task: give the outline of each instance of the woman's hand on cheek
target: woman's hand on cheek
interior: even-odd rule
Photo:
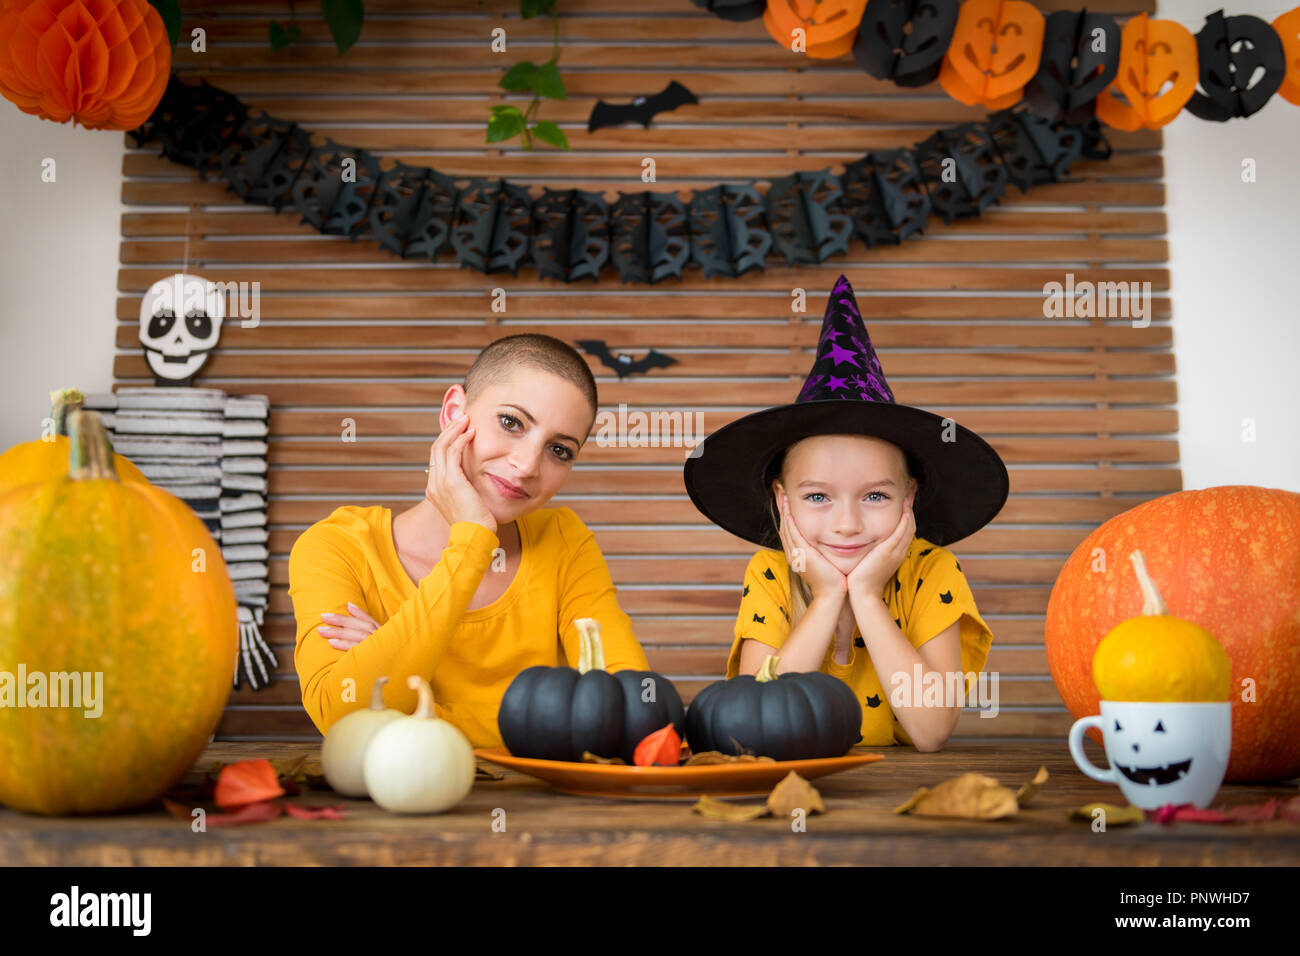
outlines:
[[[788,497],[781,495],[781,523],[779,531],[790,568],[803,576],[812,592],[814,599],[819,597],[842,598],[847,591],[848,585],[845,575],[841,572],[805,540],[797,528],[790,512]]]
[[[468,415],[463,415],[447,426],[434,442],[431,448],[425,497],[435,506],[449,525],[462,521],[477,523],[496,534],[497,526],[495,518],[467,478],[463,469],[463,454],[474,434]]]
[[[891,579],[900,566],[915,535],[916,526],[911,497],[905,504],[898,523],[888,538],[876,544],[847,576],[849,592],[881,597],[886,582]]]

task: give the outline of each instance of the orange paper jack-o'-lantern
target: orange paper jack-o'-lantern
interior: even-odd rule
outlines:
[[[1151,20],[1142,14],[1129,19],[1122,31],[1119,70],[1115,80],[1097,99],[1096,116],[1104,123],[1126,131],[1160,128],[1174,119],[1195,92],[1198,76],[1198,57],[1195,36],[1178,22],[1167,20]],[[1124,100],[1117,98],[1116,93],[1123,94]]]
[[[809,57],[831,59],[849,52],[853,45],[867,0],[769,0],[763,15],[763,21],[771,36],[786,49],[792,49],[796,29],[804,30],[804,51]]]
[[[161,98],[169,78],[172,47],[161,17],[148,0],[0,0],[0,93],[26,113],[62,123],[71,119],[88,129],[135,129],[151,115]]]
[[[1045,18],[1033,5],[1022,0],[968,0],[961,7],[952,40],[940,71],[939,83],[950,96],[968,105],[980,104],[995,110],[1009,108],[1022,98],[1024,86],[1037,74],[1045,30]]]
[[[1271,23],[1281,39],[1285,54],[1286,72],[1278,91],[1281,96],[1293,104],[1300,105],[1300,6],[1281,15]]]

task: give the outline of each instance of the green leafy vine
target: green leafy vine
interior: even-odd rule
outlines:
[[[567,96],[557,65],[559,53],[559,22],[554,0],[520,0],[521,17],[528,19],[544,14],[551,15],[554,27],[552,56],[546,63],[538,65],[528,61],[516,62],[499,81],[500,87],[512,92],[531,91],[534,95],[526,111],[512,104],[498,104],[489,107],[491,115],[487,127],[486,142],[494,143],[521,136],[524,150],[532,150],[534,138],[566,150],[571,148],[562,129],[553,121],[539,120],[529,125],[543,98],[565,100]]]

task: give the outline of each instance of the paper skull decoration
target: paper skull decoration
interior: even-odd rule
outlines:
[[[949,95],[967,105],[980,104],[991,110],[1005,109],[1017,103],[1023,96],[1023,88],[1038,72],[1046,19],[1034,6],[1022,0],[968,0],[961,6],[953,37],[939,74],[939,83]]]
[[[1071,124],[1084,123],[1094,115],[1096,98],[1110,84],[1117,74],[1120,48],[1120,32],[1114,18],[1108,15],[1071,11],[1056,11],[1047,16],[1041,57],[1037,73],[1025,87],[1025,98],[1036,113],[1054,121],[1062,119]]]
[[[831,59],[848,52],[852,47],[867,0],[769,0],[763,15],[763,22],[772,38],[788,50],[794,49],[796,30],[803,29],[803,50],[809,57]]]
[[[1200,85],[1204,92],[1194,92],[1187,104],[1188,111],[1204,120],[1222,122],[1234,117],[1247,117],[1258,111],[1278,89],[1286,72],[1285,52],[1277,33],[1265,20],[1247,15],[1224,17],[1221,9],[1208,16],[1205,25],[1196,38],[1199,63]]]
[[[1271,24],[1278,34],[1283,46],[1286,66],[1285,73],[1278,92],[1283,98],[1296,105],[1300,105],[1300,6],[1279,16]]]
[[[944,57],[952,38],[958,14],[958,0],[868,0],[852,50],[855,59],[865,72],[878,79],[891,79],[897,86],[912,87],[925,85],[937,79]]]
[[[177,274],[153,283],[141,301],[139,337],[157,386],[189,385],[218,341],[225,312],[225,299],[213,282],[194,275]]]
[[[1131,18],[1122,29],[1119,71],[1115,80],[1097,99],[1096,117],[1112,127],[1128,131],[1160,128],[1175,119],[1195,90],[1197,79],[1197,51],[1195,37],[1176,21],[1148,19],[1145,13]]]

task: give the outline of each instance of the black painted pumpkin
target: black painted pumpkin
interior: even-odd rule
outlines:
[[[594,619],[575,620],[581,638],[579,668],[535,666],[523,670],[508,687],[498,712],[498,727],[505,746],[514,756],[578,762],[585,750],[602,757],[619,757],[632,765],[636,746],[646,736],[671,722],[684,737],[685,711],[678,692],[667,678],[653,671],[622,670],[613,674],[606,672],[598,624]]]
[[[769,656],[756,676],[742,675],[707,685],[693,700],[686,717],[686,738],[694,753],[714,750],[733,755],[746,752],[779,760],[805,759],[843,756],[861,737],[862,708],[850,686],[837,678],[822,672],[775,674],[777,657]]]

